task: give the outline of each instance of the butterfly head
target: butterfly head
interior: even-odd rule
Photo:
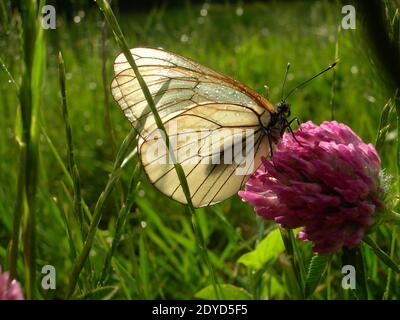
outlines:
[[[267,134],[271,138],[274,143],[278,142],[289,125],[288,117],[290,117],[291,111],[290,104],[284,101],[282,101],[275,106],[276,112],[272,113],[269,124],[264,128]]]
[[[290,104],[284,101],[282,101],[276,105],[276,109],[279,117],[286,119],[291,116],[291,111]]]

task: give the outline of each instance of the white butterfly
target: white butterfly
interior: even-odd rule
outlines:
[[[152,184],[165,195],[181,203],[187,203],[184,193],[171,160],[179,162],[183,168],[188,184],[192,201],[195,207],[207,206],[227,199],[236,193],[261,163],[261,157],[267,155],[271,150],[271,146],[279,140],[288,124],[287,118],[290,114],[290,105],[284,102],[275,106],[266,99],[232,78],[203,66],[192,60],[162,49],[146,48],[133,48],[131,53],[153,97],[159,114],[171,142],[172,155],[169,155],[162,138],[162,132],[158,130],[153,116],[134,73],[124,55],[120,54],[115,60],[114,69],[115,76],[112,83],[112,93],[125,115],[137,130],[139,135],[137,148],[144,170]]]

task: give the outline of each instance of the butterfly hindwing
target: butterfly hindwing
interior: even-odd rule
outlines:
[[[221,201],[235,194],[260,163],[261,156],[269,153],[269,141],[261,127],[269,122],[271,112],[276,111],[271,103],[242,84],[231,78],[201,65],[194,61],[161,49],[135,48],[130,50],[154,100],[157,110],[171,140],[176,140],[173,150],[178,156],[176,160],[181,164],[187,179],[193,203],[196,207],[207,205]],[[129,120],[139,133],[138,150],[144,170],[155,187],[168,196],[182,203],[187,203],[173,165],[164,149],[156,150],[163,140],[134,73],[124,55],[120,54],[116,59],[114,65],[115,76],[112,85],[112,94]],[[239,151],[243,154],[249,153],[253,155],[254,165],[238,174],[237,168],[243,165],[234,161],[222,163],[216,163],[230,153],[240,158]],[[247,144],[249,132],[254,132],[251,148]]]
[[[213,105],[201,105],[178,116],[176,124],[173,118],[164,124],[170,141],[170,150],[174,152],[172,156],[168,153],[160,130],[156,129],[144,139],[140,138],[138,143],[140,156],[144,170],[152,183],[166,195],[184,204],[186,200],[173,165],[173,161],[179,162],[185,174],[194,206],[198,207],[222,201],[236,193],[254,170],[259,166],[261,157],[269,152],[269,146],[267,138],[259,127],[245,122],[240,126],[232,127],[230,117],[237,117],[237,112],[242,106],[230,105],[229,111],[216,109],[212,117],[202,117],[203,111],[213,109]]]

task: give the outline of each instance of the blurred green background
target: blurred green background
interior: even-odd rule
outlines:
[[[374,143],[383,106],[393,93],[386,90],[384,78],[371,65],[367,44],[360,30],[338,30],[343,17],[340,3],[327,1],[216,2],[194,3],[187,1],[178,4],[157,4],[126,9],[114,5],[115,13],[130,47],[143,46],[161,47],[193,59],[207,66],[232,76],[262,94],[266,95],[274,103],[279,102],[286,63],[291,62],[287,90],[323,69],[339,57],[340,61],[335,71],[328,72],[291,96],[292,114],[302,121],[312,120],[316,123],[333,119],[347,124],[367,142]],[[56,154],[66,163],[66,141],[58,77],[58,51],[62,51],[66,69],[66,87],[76,160],[79,169],[83,199],[92,211],[108,179],[116,153],[105,120],[106,107],[110,108],[112,126],[117,149],[130,130],[130,125],[109,93],[113,60],[120,51],[108,29],[107,41],[102,46],[103,16],[95,5],[77,1],[67,10],[57,8],[57,29],[45,31],[45,74],[41,91],[38,184],[36,208],[37,298],[64,298],[74,257],[71,241],[80,249],[79,226],[72,216],[73,205],[71,189]],[[125,197],[136,159],[134,158],[123,170],[121,183],[108,200],[89,260],[85,265],[75,297],[131,299],[169,298],[190,299],[210,284],[208,270],[198,251],[190,220],[183,207],[157,192],[142,175],[142,182],[112,262],[113,269],[103,289],[99,290],[96,284],[113,237],[118,212]],[[229,284],[245,290],[231,291],[248,297],[268,299],[299,298],[287,256],[275,238],[266,247],[266,257],[261,257],[261,265],[253,266],[238,263],[239,257],[255,248],[256,244],[275,228],[274,224],[257,220],[252,208],[236,196],[220,204],[199,210],[200,224],[219,283]],[[16,136],[19,103],[16,90],[5,73],[0,72],[0,264],[6,264],[6,251],[12,232],[12,219],[17,189],[19,151]],[[0,56],[16,81],[20,80],[23,59],[21,16],[6,0],[0,39]],[[341,270],[340,253],[333,257],[312,299],[336,299],[351,298],[353,294],[341,288]],[[386,289],[388,269],[378,261],[368,248],[363,247],[371,298],[382,298]],[[381,153],[383,167],[389,173],[396,173],[396,127],[391,126]],[[57,290],[40,289],[40,268],[46,264],[55,265],[57,272]],[[391,235],[389,228],[380,228],[376,238],[383,249],[389,251]],[[305,262],[311,257],[311,244],[297,241]],[[23,259],[18,259],[18,278],[24,285],[25,280]],[[389,298],[396,298],[399,290],[395,280]],[[204,291],[198,297],[208,297]],[[49,140],[55,145],[52,151]],[[103,61],[106,67],[102,74]]]

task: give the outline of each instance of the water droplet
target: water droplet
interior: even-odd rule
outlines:
[[[141,221],[140,224],[143,229],[147,227],[147,225],[146,221]]]
[[[95,90],[97,86],[98,85],[94,82],[90,82],[89,85],[89,90]]]
[[[242,16],[244,11],[242,7],[237,7],[236,10],[236,15],[238,16]]]
[[[188,42],[189,38],[188,35],[184,34],[182,34],[180,38],[180,41],[184,43]]]
[[[8,127],[6,129],[7,134],[9,139],[13,139],[14,137],[14,132],[12,128]]]
[[[390,132],[386,135],[385,141],[393,141],[397,139],[397,130],[394,130]]]
[[[8,82],[10,85],[12,83],[11,79],[9,79]]]
[[[207,9],[203,7],[200,11],[200,15],[203,17],[207,16],[208,12],[208,10]]]
[[[99,139],[96,140],[96,145],[100,147],[101,146],[103,145],[103,140],[99,138]]]
[[[78,11],[78,15],[80,18],[84,18],[85,16],[85,11],[84,10],[80,10]]]
[[[358,72],[358,67],[355,65],[353,65],[350,70],[352,74],[357,74]]]
[[[265,37],[269,35],[269,29],[267,28],[262,28],[261,31],[261,35]]]
[[[81,17],[77,15],[77,17],[76,15],[73,19],[74,23],[78,23],[77,24],[81,22]]]
[[[376,102],[376,98],[370,95],[369,94],[366,98],[369,102],[374,103]]]

